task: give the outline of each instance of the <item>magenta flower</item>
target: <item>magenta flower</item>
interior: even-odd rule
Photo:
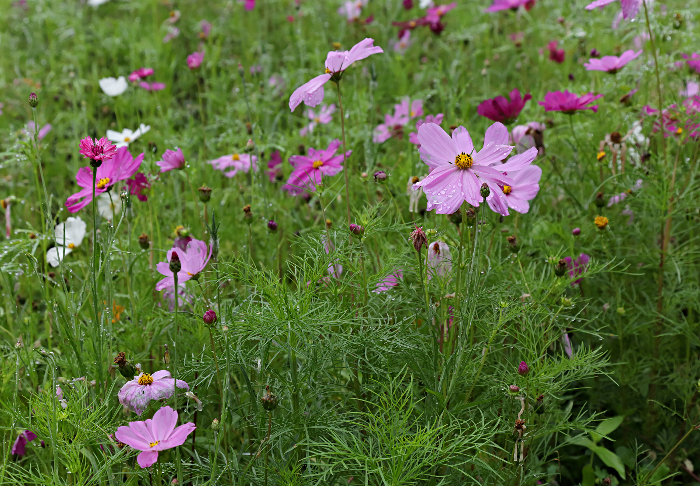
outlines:
[[[255,0],[241,0],[243,1],[245,10],[250,11],[254,9],[255,7]]]
[[[504,160],[511,152],[513,147],[507,144],[508,132],[504,125],[495,122],[486,132],[484,146],[481,151],[476,152],[471,138],[467,130],[461,126],[453,131],[452,138],[438,125],[431,123],[425,123],[419,128],[418,136],[421,158],[432,170],[429,175],[414,185],[414,189],[422,187],[428,199],[428,210],[436,209],[437,214],[451,214],[457,211],[464,201],[476,207],[482,200],[480,189],[482,183],[487,183],[500,202],[500,207],[506,206],[503,194],[497,194],[498,184],[513,186],[513,180],[502,173],[522,170],[533,161],[524,154],[515,156],[506,163],[490,167]]]
[[[150,420],[132,422],[128,426],[120,426],[114,436],[120,441],[141,452],[136,459],[141,468],[148,468],[158,460],[158,452],[182,445],[190,434],[196,429],[195,424],[190,422],[175,428],[179,414],[168,405],[159,409]]]
[[[216,169],[222,171],[222,172],[230,167],[234,169],[223,173],[226,177],[231,178],[235,176],[240,171],[248,173],[251,167],[251,161],[254,172],[258,170],[257,163],[257,157],[246,154],[236,154],[222,156],[214,160],[208,161]]]
[[[521,361],[518,367],[518,374],[522,376],[526,376],[530,371],[529,367],[525,361]]]
[[[508,124],[514,122],[526,104],[532,97],[529,93],[523,97],[518,89],[514,89],[510,94],[510,102],[504,96],[497,96],[496,98],[484,100],[477,108],[477,113],[493,121]]]
[[[272,152],[270,159],[267,164],[268,170],[267,172],[270,182],[273,182],[279,178],[281,179],[282,175],[282,165],[283,161],[279,150],[275,150],[277,151]]]
[[[105,161],[111,159],[117,151],[117,147],[110,142],[107,138],[95,139],[94,140],[88,137],[80,141],[80,148],[79,152],[86,158],[98,161]]]
[[[427,9],[425,19],[433,26],[440,24],[442,17],[448,12],[457,7],[457,2],[453,2],[446,5],[441,5],[433,7]]]
[[[441,113],[435,116],[431,115],[427,115],[424,120],[422,119],[417,120],[416,125],[416,130],[418,131],[424,123],[433,123],[439,125],[442,123],[444,115]],[[418,134],[417,132],[413,132],[409,134],[409,142],[417,146],[417,148],[420,148],[420,144],[418,140]]]
[[[155,92],[163,90],[167,87],[165,83],[156,82],[150,83],[143,81],[139,83],[140,87],[148,91]]]
[[[200,27],[201,31],[199,35],[200,38],[205,39],[210,35],[212,27],[211,23],[205,20],[201,20],[200,23]]]
[[[376,289],[371,292],[375,293],[379,293],[387,291],[394,287],[398,286],[399,280],[403,279],[403,274],[402,270],[398,270],[398,271],[388,276],[381,281],[376,284]]]
[[[129,188],[131,195],[135,195],[139,201],[143,202],[147,202],[147,197],[143,192],[144,190],[148,190],[151,186],[146,177],[142,172],[138,172],[133,179],[129,179],[125,182]]]
[[[484,11],[487,12],[494,12],[506,10],[511,10],[515,11],[522,7],[529,11],[535,4],[535,0],[493,0],[493,4]]]
[[[550,52],[549,59],[555,62],[560,64],[564,62],[565,58],[565,53],[564,49],[557,49],[558,41],[554,40],[547,45],[547,48]]]
[[[596,0],[585,7],[588,11],[599,7],[603,7],[613,2],[620,1],[621,4],[623,17],[626,19],[634,19],[638,12],[643,0]]]
[[[127,147],[121,147],[116,152],[115,158],[105,159],[101,166],[96,169],[96,181],[94,190],[96,196],[106,192],[119,181],[123,181],[128,179],[138,171],[144,158],[144,152],[134,159]],[[70,213],[74,213],[85,207],[92,201],[93,181],[93,172],[91,167],[82,167],[76,175],[76,180],[78,184],[82,189],[78,192],[68,197],[65,204]],[[90,157],[101,155],[97,152],[92,152]],[[84,155],[86,154],[81,150]]]
[[[322,105],[318,115],[311,109],[306,110],[306,116],[310,120],[309,124],[300,130],[300,134],[303,138],[308,134],[313,132],[313,129],[319,124],[329,124],[332,120],[332,115],[336,109],[335,103],[330,105]]]
[[[614,74],[618,72],[623,67],[632,60],[640,56],[642,52],[641,50],[635,53],[633,50],[627,50],[620,56],[605,56],[600,59],[590,59],[588,63],[584,64],[587,71],[602,71]]]
[[[562,260],[565,260],[567,264],[569,271],[569,275],[571,279],[583,274],[587,270],[587,266],[590,260],[590,256],[582,252],[574,261],[571,257],[566,257]],[[573,286],[581,282],[582,278],[579,278],[570,284]]]
[[[294,169],[283,189],[288,191],[292,195],[298,195],[304,192],[304,187],[312,192],[316,190],[316,186],[321,183],[323,176],[329,177],[339,174],[343,169],[342,164],[345,158],[349,157],[353,151],[349,150],[344,154],[335,155],[341,143],[338,139],[332,141],[326,150],[317,150],[313,148],[309,148],[307,155],[292,155],[289,160]]]
[[[373,46],[374,39],[367,38],[357,44],[349,51],[332,51],[328,53],[325,63],[326,72],[314,78],[295,90],[290,98],[289,105],[291,111],[294,111],[299,104],[304,103],[312,108],[323,102],[324,94],[323,86],[330,80],[340,80],[344,71],[355,62],[366,58],[371,55],[383,52],[382,48]]]
[[[503,194],[507,207],[502,204],[504,198],[499,198],[499,193],[492,191],[487,200],[490,207],[494,212],[507,216],[509,208],[523,214],[529,212],[529,201],[535,198],[539,191],[539,184],[542,174],[542,169],[534,165],[530,165],[516,172],[509,172],[508,175],[514,181],[512,186],[498,184],[498,189]],[[537,157],[538,150],[533,147],[523,154],[515,157],[523,156],[526,159],[533,159]]]
[[[431,280],[435,276],[444,277],[449,274],[452,268],[452,263],[450,250],[448,245],[442,241],[438,241],[431,243],[428,247],[428,280]]]
[[[696,53],[692,53],[691,55],[685,54],[680,55],[686,60],[686,64],[700,74],[700,54]]]
[[[172,170],[176,170],[183,169],[185,165],[185,159],[181,149],[176,147],[176,150],[174,151],[167,149],[163,155],[161,161],[156,162],[157,166],[161,167],[161,173],[167,172]]]
[[[23,457],[26,453],[26,444],[36,439],[37,435],[28,429],[23,432],[21,432],[15,441],[11,449],[11,454],[16,454]]]
[[[151,68],[144,68],[142,67],[132,72],[128,77],[129,81],[133,82],[138,81],[149,76],[154,74],[154,70]]]
[[[586,106],[587,105],[603,96],[602,94],[596,95],[589,93],[580,97],[566,90],[563,92],[559,91],[549,92],[545,95],[545,100],[538,103],[545,108],[545,112],[556,111],[560,111],[566,114],[573,114],[578,111],[587,110],[591,110],[597,113],[598,105]]]
[[[399,37],[399,39],[392,44],[392,49],[400,55],[404,55],[408,49],[413,43],[410,38],[412,33],[408,29],[403,31]]]
[[[162,400],[170,398],[175,391],[175,387],[189,390],[188,384],[181,380],[174,380],[168,370],[160,370],[151,375],[142,372],[132,380],[127,382],[118,393],[118,397],[119,401],[124,407],[140,416],[146,410],[151,400]]]
[[[48,133],[52,130],[52,124],[46,124],[39,128],[37,136],[39,141],[43,140]],[[25,131],[29,136],[33,138],[35,131],[35,125],[33,121],[29,121]]]
[[[193,238],[187,245],[185,252],[178,248],[174,247],[167,252],[167,261],[158,263],[156,267],[157,271],[166,277],[157,283],[155,288],[158,292],[169,287],[174,287],[174,275],[169,266],[172,254],[176,253],[180,260],[181,264],[181,269],[178,273],[178,283],[183,283],[191,279],[198,279],[200,274],[206,266],[211,256],[211,248],[207,251],[207,245],[202,241]]]
[[[189,69],[193,70],[199,68],[203,60],[205,52],[203,49],[200,53],[196,51],[188,56],[186,60]]]

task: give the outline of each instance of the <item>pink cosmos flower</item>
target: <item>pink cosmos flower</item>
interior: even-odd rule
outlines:
[[[442,123],[444,114],[440,113],[435,116],[431,115],[427,115],[424,120],[422,119],[417,120],[416,125],[416,130],[418,131],[424,123],[433,123],[439,125]],[[409,142],[417,146],[417,148],[420,148],[420,144],[418,140],[418,134],[417,132],[413,132],[409,134]]]
[[[598,105],[586,106],[587,105],[603,96],[602,94],[596,95],[589,93],[580,97],[566,90],[563,92],[559,91],[549,92],[545,95],[545,100],[538,103],[545,108],[545,112],[556,111],[560,111],[566,114],[573,114],[578,111],[587,110],[591,110],[597,113]]]
[[[267,164],[268,170],[267,174],[270,182],[273,182],[279,178],[281,179],[282,175],[282,170],[281,166],[283,162],[281,156],[280,152],[281,151],[277,150],[271,153],[271,157]]]
[[[684,89],[680,91],[680,95],[685,98],[695,97],[700,91],[700,86],[697,82],[689,81]],[[41,132],[40,134],[40,140],[41,138]]]
[[[544,154],[543,132],[546,128],[545,124],[537,122],[530,122],[525,125],[519,125],[513,128],[512,133],[512,141],[516,146],[516,153],[522,153],[533,147],[537,147],[540,155]]]
[[[174,39],[178,37],[180,33],[180,30],[176,27],[170,27],[168,32],[163,39],[163,43],[167,43]]]
[[[616,1],[620,1],[621,4],[623,17],[626,19],[634,19],[638,12],[643,0],[596,0],[585,7],[588,11],[596,8],[605,6]]]
[[[295,90],[290,98],[289,105],[291,111],[294,111],[299,104],[304,103],[312,108],[323,102],[324,94],[323,86],[332,79],[339,80],[346,69],[355,62],[366,58],[371,55],[383,52],[382,48],[373,46],[374,39],[367,38],[357,44],[349,51],[332,51],[327,54],[327,58],[325,62],[326,73],[318,76],[314,78]]]
[[[565,257],[564,259],[567,263],[570,278],[574,278],[583,274],[587,270],[587,266],[590,260],[590,256],[582,252],[574,261],[571,257]],[[582,278],[579,278],[570,284],[573,286],[581,282]]]
[[[21,432],[15,441],[11,449],[11,454],[16,454],[23,457],[26,453],[26,444],[36,439],[37,435],[28,429],[23,432]]]
[[[494,193],[493,189],[487,200],[490,207],[494,212],[507,216],[509,208],[523,214],[529,212],[529,201],[535,198],[539,190],[539,184],[542,174],[542,169],[534,165],[530,165],[521,170],[506,174],[513,179],[514,184],[511,186],[499,184],[497,191],[500,190],[505,197],[507,207],[498,204],[498,193]],[[531,158],[533,160],[537,157],[538,151],[534,146],[522,155],[527,159]]]
[[[493,4],[484,11],[487,12],[494,12],[506,10],[511,10],[515,11],[522,7],[529,11],[535,4],[535,0],[493,0]]]
[[[150,83],[143,81],[139,83],[140,87],[148,91],[155,92],[163,90],[167,87],[165,83],[156,82]]]
[[[175,247],[171,248],[167,253],[167,261],[158,263],[156,267],[157,271],[166,277],[157,283],[155,288],[158,292],[169,287],[174,287],[174,274],[170,271],[169,264],[172,254],[176,253],[180,260],[181,264],[181,269],[178,273],[178,283],[183,283],[193,278],[197,279],[206,266],[211,256],[211,248],[207,251],[207,245],[202,241],[193,238],[188,244],[185,251]]]
[[[568,334],[564,333],[562,336],[563,346],[565,352],[570,359],[573,355],[573,351],[571,342]]]
[[[428,280],[431,280],[435,276],[444,277],[449,274],[452,268],[452,263],[450,250],[448,245],[442,241],[438,241],[431,243],[428,247]]]
[[[39,128],[37,136],[39,141],[43,140],[48,133],[52,130],[52,124],[46,124]],[[25,131],[29,136],[33,138],[35,131],[35,125],[33,121],[29,121]]]
[[[142,191],[149,189],[151,186],[146,177],[143,173],[139,172],[133,178],[126,181],[126,183],[129,188],[131,195],[135,195],[139,201],[143,202],[147,202],[147,196]]]
[[[133,82],[138,81],[149,76],[154,74],[154,70],[151,68],[146,68],[142,67],[132,72],[128,77],[129,81]]]
[[[246,154],[238,154],[237,153],[230,155],[225,155],[209,162],[214,168],[223,172],[225,170],[231,167],[234,169],[223,173],[226,177],[231,178],[235,176],[240,171],[248,173],[251,167],[251,161],[255,173],[258,169],[257,164],[257,157]]]
[[[691,55],[685,54],[680,55],[685,59],[688,66],[693,69],[698,73],[700,73],[700,54],[696,53],[692,53]]]
[[[245,10],[250,11],[254,9],[255,7],[255,0],[241,0],[243,1]]]
[[[249,69],[250,74],[253,76],[254,76],[262,72],[263,71],[263,67],[261,65],[257,64],[255,65],[251,65]]]
[[[201,32],[199,33],[199,37],[203,39],[205,39],[210,35],[212,27],[211,23],[205,20],[201,20],[200,22],[200,26]]]
[[[196,51],[188,56],[186,60],[188,66],[190,70],[193,70],[199,68],[203,60],[205,52],[203,49],[200,53]]]
[[[514,89],[510,94],[510,102],[504,96],[497,96],[496,98],[484,100],[477,108],[477,113],[493,121],[508,124],[514,122],[526,104],[532,97],[529,93],[523,97],[518,89]]]
[[[392,44],[392,49],[399,54],[404,55],[413,42],[410,40],[411,34],[410,30],[404,30],[402,34],[398,37],[400,38]]]
[[[514,156],[506,164],[497,164],[510,154],[513,147],[507,144],[508,132],[505,126],[500,123],[493,124],[486,132],[484,146],[481,151],[476,152],[471,138],[467,130],[461,126],[454,130],[451,138],[444,130],[434,123],[425,123],[419,128],[418,136],[421,158],[432,170],[429,175],[412,187],[422,187],[428,199],[428,210],[436,209],[436,214],[451,214],[457,211],[464,201],[476,207],[482,200],[480,189],[482,183],[486,183],[495,195],[500,208],[507,210],[507,203],[501,191],[496,191],[500,185],[513,186],[514,181],[502,173],[521,170],[530,164],[534,158],[524,154]]]
[[[118,393],[118,397],[119,401],[124,407],[140,416],[146,410],[151,400],[162,400],[170,398],[173,394],[176,387],[189,390],[188,384],[181,380],[175,381],[172,377],[170,372],[166,370],[160,370],[151,375],[142,372],[132,380],[127,382]]]
[[[127,180],[138,171],[144,158],[144,152],[134,159],[127,147],[120,147],[113,158],[107,159],[96,170],[95,196],[106,192],[119,181]],[[70,213],[74,213],[85,207],[92,201],[93,181],[92,167],[82,167],[76,175],[76,181],[82,189],[78,192],[68,197],[65,204]],[[83,154],[90,153],[89,157],[100,156],[99,151],[91,153],[86,150]]]
[[[403,279],[403,274],[402,270],[398,270],[398,271],[390,275],[381,281],[377,283],[376,289],[371,292],[375,293],[379,293],[387,291],[394,287],[398,286],[399,280]]]
[[[453,2],[446,5],[441,5],[433,7],[427,9],[425,19],[432,25],[436,25],[440,23],[443,16],[448,12],[457,7],[457,2]]]
[[[116,439],[141,452],[136,459],[141,468],[151,467],[158,460],[158,452],[182,445],[190,434],[196,429],[195,424],[190,422],[177,427],[178,413],[168,405],[159,409],[152,418],[145,421],[135,421],[126,426],[120,426],[115,433]]]
[[[312,192],[316,190],[316,186],[321,183],[322,176],[330,177],[338,174],[343,170],[342,161],[351,155],[352,151],[348,150],[345,154],[335,155],[341,143],[338,139],[332,141],[326,150],[317,150],[313,148],[309,148],[307,155],[292,155],[289,160],[294,169],[283,189],[288,191],[292,195],[298,195],[304,192],[304,187]]]
[[[335,103],[330,105],[322,105],[318,115],[311,109],[306,110],[306,116],[310,120],[309,124],[300,130],[300,135],[304,138],[307,134],[312,133],[317,124],[329,124],[332,120],[332,115],[336,109]]]
[[[176,147],[176,150],[174,151],[167,149],[164,153],[161,161],[156,162],[157,166],[161,167],[161,173],[167,172],[173,170],[183,169],[185,165],[185,159],[183,153],[181,149]]]
[[[346,18],[348,22],[356,21],[360,16],[362,11],[362,7],[366,6],[369,0],[347,0],[338,10],[338,14]]]
[[[549,59],[555,62],[560,64],[564,62],[565,58],[565,53],[564,49],[557,49],[558,41],[554,40],[547,45],[547,48],[550,52]]]
[[[584,64],[587,71],[602,71],[614,74],[624,67],[628,63],[643,54],[641,50],[635,53],[633,50],[627,50],[620,56],[605,56],[600,59],[590,59],[588,63]]]
[[[116,146],[111,143],[107,138],[96,139],[92,140],[90,137],[80,140],[80,148],[79,152],[86,158],[99,161],[105,161],[111,159],[117,151]]]
[[[423,101],[420,99],[416,99],[412,101],[409,109],[409,98],[405,96],[399,104],[395,105],[395,114],[401,118],[404,125],[408,123],[409,119],[413,119],[421,116],[424,114],[423,109]]]
[[[407,97],[402,99],[401,103],[394,105],[394,115],[386,114],[384,123],[379,125],[375,129],[373,139],[374,143],[382,143],[392,137],[403,138],[404,128],[409,122],[412,119],[419,117],[423,115],[423,101],[419,99],[414,100],[409,104],[409,98]]]

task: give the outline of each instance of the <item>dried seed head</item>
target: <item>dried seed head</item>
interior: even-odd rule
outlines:
[[[261,399],[261,403],[263,407],[266,411],[272,412],[277,406],[278,402],[278,398],[270,392],[270,388],[269,384],[266,388],[266,393]]]

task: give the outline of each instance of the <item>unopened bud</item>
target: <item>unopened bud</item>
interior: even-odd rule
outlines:
[[[28,100],[30,107],[35,108],[38,106],[38,98],[36,94],[37,93],[31,93]]]
[[[246,144],[244,148],[244,152],[249,153],[253,152],[255,148],[255,145],[251,138],[249,139]]]
[[[248,222],[250,222],[252,219],[252,213],[251,206],[249,205],[245,205],[243,208],[244,215],[244,219]]]
[[[469,227],[473,226],[475,222],[476,217],[476,213],[474,209],[473,208],[469,208],[466,212],[466,217],[467,221],[466,222]]]
[[[530,370],[526,362],[525,361],[521,361],[518,368],[518,374],[522,376],[526,376],[529,372]]]
[[[239,75],[243,78],[245,74],[245,70],[241,63],[238,63],[238,71]]]
[[[220,428],[220,424],[219,420],[215,418],[215,420],[214,418],[211,425],[211,429],[214,431],[218,431]]]
[[[561,299],[561,305],[565,307],[569,307],[573,305],[573,302],[571,298],[563,297]]]
[[[595,203],[595,205],[599,208],[603,207],[605,204],[604,198],[604,194],[602,192],[598,192],[596,196]]]
[[[214,323],[217,319],[217,315],[216,315],[215,311],[214,311],[210,309],[205,312],[203,316],[203,320],[205,324],[210,325]]]
[[[246,125],[246,131],[248,135],[252,135],[253,131],[252,125],[250,122],[246,122],[245,127]]]
[[[516,385],[510,385],[509,388],[509,392],[513,394],[517,394],[520,390],[520,388]]]
[[[148,236],[144,233],[143,233],[139,236],[138,241],[139,245],[143,250],[147,250],[150,246],[150,242]]]
[[[520,249],[520,245],[515,236],[514,235],[512,236],[508,236],[507,239],[510,251],[513,253],[518,253]]]
[[[572,230],[572,235],[576,237],[580,235],[581,234],[581,230],[580,228],[576,228]]]
[[[561,277],[562,276],[566,273],[567,267],[567,261],[563,259],[560,259],[556,265],[554,270],[557,277]]]
[[[480,190],[480,193],[483,199],[487,198],[490,194],[490,190],[489,186],[485,183],[482,183]]]
[[[375,182],[382,183],[383,183],[388,179],[388,175],[383,171],[378,171],[373,174],[373,175]]]
[[[271,220],[267,223],[268,230],[273,233],[275,233],[277,230],[278,229],[278,225],[275,221]]]
[[[278,402],[278,398],[271,393],[269,385],[266,388],[266,393],[261,399],[261,403],[263,407],[266,411],[272,412],[277,406]]]
[[[349,229],[352,234],[356,236],[361,237],[364,235],[365,228],[362,226],[354,223],[349,225]]]
[[[169,270],[174,274],[179,273],[181,270],[181,263],[179,257],[179,256],[176,251],[172,251],[171,256],[171,258],[169,264]]]
[[[210,202],[209,201],[211,197],[212,188],[204,185],[199,188],[198,189],[199,199],[204,203]]]

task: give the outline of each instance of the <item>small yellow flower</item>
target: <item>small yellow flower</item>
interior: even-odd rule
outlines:
[[[597,215],[594,221],[595,224],[599,230],[604,230],[607,226],[610,220],[606,217],[602,216],[598,216]]]
[[[606,153],[603,151],[599,151],[597,155],[597,160],[600,161],[606,157]]]
[[[681,135],[683,132],[683,128],[681,128],[679,127],[676,132],[677,135]]]

